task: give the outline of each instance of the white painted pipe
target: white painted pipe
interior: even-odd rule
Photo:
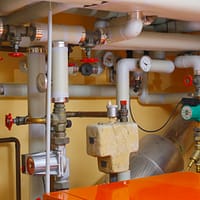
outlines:
[[[80,41],[84,39],[86,31],[84,27],[82,26],[58,25],[53,25],[52,30],[52,40],[55,41],[66,41],[67,43],[74,44],[79,44]],[[36,29],[36,40],[32,42],[34,43],[32,44],[39,42],[46,42],[48,41],[48,37],[47,24],[37,23],[36,25],[35,23]]]
[[[171,104],[179,102],[182,98],[188,96],[188,94],[186,93],[166,93],[160,94],[149,93],[147,83],[148,83],[147,78],[147,74],[144,74],[143,79],[143,87],[141,95],[138,97],[138,101],[142,104]]]
[[[116,70],[116,74],[117,92],[117,104],[120,109],[120,101],[122,100],[126,100],[127,102],[127,108],[129,111],[129,100],[130,96],[129,91],[129,75],[130,71],[136,71],[137,69],[137,61],[139,60],[130,58],[124,58],[126,59],[121,59],[117,64]]]
[[[49,8],[48,15],[48,61],[47,66],[48,64],[47,75],[47,90],[46,109],[46,168],[45,185],[45,192],[48,193],[50,192],[50,158],[51,140],[51,86],[52,68],[52,12],[51,8]]]
[[[68,66],[68,49],[65,45],[65,42],[63,41],[55,41],[53,42],[52,61],[53,61],[52,66],[52,98],[54,102],[65,102],[68,97],[69,97],[68,84],[68,68],[65,66]]]
[[[23,84],[12,84],[6,83],[8,84],[1,84],[0,87],[0,96],[11,97],[27,97],[27,85]]]
[[[172,73],[174,71],[175,67],[173,62],[169,60],[162,60],[152,59],[148,56],[143,56],[140,60],[139,65],[140,63],[140,68],[145,72],[150,72],[167,73]]]
[[[96,50],[128,50],[126,49],[135,50],[143,50],[166,51],[185,51],[192,50],[199,51],[200,43],[200,37],[196,35],[183,34],[177,33],[168,33],[148,32],[142,32],[141,34],[134,38],[128,40],[117,42],[109,43],[105,45],[100,45],[95,47]]]
[[[199,71],[200,69],[200,56],[194,55],[186,55],[182,56],[178,56],[175,60],[175,66],[178,68],[193,68],[195,72],[196,71]]]
[[[122,25],[110,27],[106,28],[106,33],[107,31],[109,41],[114,42],[125,40],[127,40],[136,37],[141,33],[143,26],[143,21],[141,19],[137,19],[131,18],[129,21]]]
[[[41,73],[45,74],[46,72],[46,68],[45,53],[43,53],[33,52],[36,50],[37,52],[37,46],[36,48],[31,48],[32,53],[28,53],[27,58],[28,66],[28,97],[30,101],[28,101],[28,113],[29,117],[36,118],[41,118],[45,116],[45,99],[46,96],[45,93],[42,93],[38,92],[36,80],[39,73]],[[38,106],[38,104],[42,105],[44,106],[41,110],[41,106]]]
[[[44,118],[46,114],[46,92],[42,93],[38,91],[36,82],[38,74],[42,73],[46,74],[46,67],[45,52],[43,53],[34,48],[31,48],[31,49],[27,56],[28,66],[28,116],[32,118]],[[45,125],[41,124],[30,124],[29,127],[29,153],[41,152],[45,151]],[[44,191],[43,186],[44,188],[42,177],[35,176],[31,176],[30,179],[30,183],[29,187],[30,187],[29,199],[43,198],[42,197]]]

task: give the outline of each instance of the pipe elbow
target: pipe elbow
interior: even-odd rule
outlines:
[[[200,56],[194,55],[185,55],[183,56],[179,56],[175,59],[175,63],[174,61],[176,67],[179,68],[188,68],[192,67],[195,71],[198,70],[199,72],[200,68]]]
[[[126,25],[122,27],[121,32],[122,36],[126,39],[130,39],[136,37],[142,32],[143,26],[143,21],[140,19],[130,19],[132,20],[128,21]]]

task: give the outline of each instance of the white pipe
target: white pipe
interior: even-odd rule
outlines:
[[[175,33],[167,33],[147,32],[142,32],[141,34],[136,37],[129,40],[111,43],[109,43],[105,45],[100,45],[94,48],[97,50],[128,50],[126,49],[135,50],[144,50],[167,51],[185,51],[192,50],[199,51],[200,43],[200,37],[196,35],[185,34]]]
[[[106,34],[107,32],[109,42],[115,42],[119,41],[126,40],[136,37],[141,33],[143,26],[143,21],[140,19],[135,19],[133,16],[129,21],[122,25],[105,28]]]
[[[122,100],[126,100],[127,102],[127,108],[129,111],[129,97],[130,99],[129,90],[129,75],[130,71],[136,71],[137,69],[137,59],[125,58],[126,59],[122,59],[117,63],[116,74],[117,92],[117,104],[120,109],[120,101]]]
[[[148,56],[143,56],[140,60],[139,64],[141,69],[145,72],[150,72],[167,73],[172,73],[174,71],[175,67],[173,62],[169,60],[162,60],[152,59]]]
[[[65,42],[63,41],[54,41],[53,44],[52,61],[53,61],[52,66],[52,98],[54,102],[65,102],[67,98],[68,100],[69,95],[68,86],[68,49],[65,45]]]
[[[55,41],[66,41],[67,43],[74,44],[79,44],[80,41],[84,39],[86,31],[84,27],[83,26],[67,25],[53,25],[52,30],[52,40]],[[34,43],[42,42],[46,42],[48,41],[48,37],[47,24],[40,23],[36,23],[38,24],[35,24],[36,28],[36,40],[31,43],[35,44]]]
[[[41,52],[36,49],[38,48],[32,47],[29,52],[27,56],[28,66],[28,102],[28,116],[32,118],[44,118],[46,114],[46,92],[42,93],[38,91],[36,82],[38,75],[38,74],[42,73],[45,74],[46,72],[46,67],[45,52]],[[45,125],[41,124],[30,124],[29,127],[29,153],[41,152],[45,151]],[[42,198],[42,194],[44,193],[42,177],[36,176],[31,176],[30,179],[30,198],[28,199],[35,199],[39,197]],[[11,87],[10,86],[6,92],[12,93],[11,92]],[[21,86],[22,90],[23,92],[23,86],[22,88]]]
[[[47,80],[47,95],[46,110],[47,108],[46,117],[46,168],[45,185],[45,192],[48,193],[50,192],[50,157],[51,133],[51,86],[52,68],[52,11],[50,6],[48,14],[48,61]]]
[[[147,83],[148,83],[147,78],[147,74],[144,74],[143,79],[143,89],[141,94],[138,98],[138,101],[142,104],[171,104],[179,102],[181,99],[182,98],[187,96],[189,94],[185,93],[173,93],[155,94],[151,94],[148,92],[148,88]]]
[[[199,71],[200,69],[200,56],[194,55],[185,55],[183,56],[178,56],[175,60],[175,66],[178,68],[190,68],[190,67],[194,69],[194,71]]]
[[[0,96],[11,97],[27,97],[27,85],[23,84],[11,84],[7,83],[5,84],[1,84],[0,87]]]

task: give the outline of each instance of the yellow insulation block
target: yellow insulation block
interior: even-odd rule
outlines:
[[[125,171],[129,169],[129,159],[130,153],[138,151],[139,142],[138,129],[136,123],[126,122],[115,122],[113,123],[101,123],[88,126],[86,130],[87,134],[87,153],[92,156],[98,157],[98,164],[99,170],[108,173],[114,173],[121,172]]]

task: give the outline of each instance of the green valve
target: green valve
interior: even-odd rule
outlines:
[[[183,119],[187,120],[191,120],[198,121],[199,123],[200,119],[200,105],[195,106],[191,106],[187,105],[185,107],[184,105],[181,111],[181,114],[183,118]]]

